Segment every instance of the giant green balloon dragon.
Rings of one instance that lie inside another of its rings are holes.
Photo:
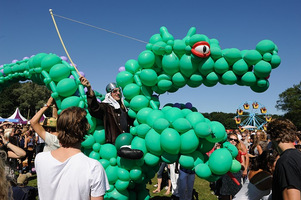
[[[281,60],[278,54],[278,47],[271,40],[263,40],[259,42],[254,50],[240,50],[235,48],[221,49],[218,40],[196,33],[196,28],[191,28],[183,39],[175,39],[165,27],[160,27],[160,33],[152,36],[146,46],[146,50],[140,53],[137,60],[128,60],[125,64],[125,70],[120,72],[116,78],[116,82],[123,90],[125,106],[129,109],[128,114],[135,119],[134,124],[129,133],[123,133],[117,139],[115,145],[105,143],[105,134],[102,121],[94,118],[88,113],[87,117],[91,126],[85,140],[82,144],[82,150],[86,155],[99,161],[105,169],[110,183],[110,190],[105,194],[105,199],[149,199],[149,194],[146,188],[146,183],[156,174],[160,160],[171,164],[177,160],[185,168],[195,170],[198,177],[211,181],[217,180],[220,176],[228,172],[236,172],[240,170],[240,164],[235,158],[238,153],[236,147],[225,141],[227,136],[224,126],[216,121],[211,121],[206,118],[193,107],[182,106],[174,107],[169,104],[160,109],[160,104],[158,96],[167,92],[172,93],[185,86],[196,87],[203,85],[211,87],[217,84],[248,86],[255,92],[265,92],[269,86],[268,79],[272,70],[279,66]],[[79,80],[79,76],[74,67],[54,54],[39,53],[33,57],[9,64],[4,64],[0,69],[0,89],[20,80],[31,80],[38,84],[45,85],[52,93],[60,112],[67,107],[76,106],[87,109],[87,103],[85,89]],[[131,144],[133,148],[142,150],[145,155],[141,160],[127,160],[117,156],[117,149],[122,145]],[[209,158],[206,153],[218,142],[223,142],[222,148],[214,151]],[[105,96],[96,92],[98,98],[102,100]]]

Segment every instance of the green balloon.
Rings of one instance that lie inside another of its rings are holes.
[[[58,82],[63,79],[66,78],[68,78],[70,75],[70,70],[68,66],[64,64],[58,64],[54,65],[51,69],[50,68],[49,75],[53,81]]]
[[[246,62],[242,59],[239,60],[234,63],[232,68],[234,73],[237,75],[241,76],[247,72],[249,68]]]
[[[168,75],[172,75],[179,71],[180,62],[177,56],[175,55],[177,54],[172,53],[168,55],[164,55],[162,59],[162,68],[166,74],[167,73]]]
[[[262,78],[264,79],[259,79],[257,82],[257,86],[260,87],[265,87],[269,84],[267,79]]]
[[[210,135],[212,131],[210,126],[209,123],[203,121],[198,123],[197,123],[194,128],[195,132],[197,136],[197,137],[201,138],[205,138]]]
[[[118,172],[117,176],[118,174],[118,179],[122,180],[123,181],[129,181],[130,179],[130,174],[128,170],[122,168],[118,168]]]
[[[223,54],[221,49],[219,45],[215,45],[209,44],[211,45],[210,48],[210,56],[215,60],[217,60],[222,57]]]
[[[149,101],[145,96],[141,95],[136,95],[138,96],[133,97],[131,101],[130,102],[130,108],[134,110],[134,111],[138,111],[145,107],[148,107],[149,103]]]
[[[173,128],[177,130],[180,134],[186,132],[192,128],[192,127],[188,120],[184,118],[179,118],[175,120],[172,124]]]
[[[114,184],[118,179],[118,167],[116,166],[111,166],[109,165],[105,170],[108,180],[110,184]]]
[[[173,82],[175,86],[180,88],[185,86],[187,82],[188,79],[184,76],[183,76],[181,72],[179,72],[175,73],[172,77],[172,82]]]
[[[230,171],[232,164],[232,156],[228,150],[221,148],[223,149],[218,149],[214,151],[213,152],[210,156],[209,158],[208,165],[212,172],[217,175],[221,175],[225,174],[229,171]]]
[[[272,53],[275,48],[275,44],[270,40],[263,40],[259,42],[256,46],[256,50],[262,54],[263,56],[266,53]]]
[[[148,151],[155,155],[159,156],[161,155],[163,151],[161,147],[160,138],[160,134],[158,133],[153,129],[152,129],[146,134],[145,139],[145,144]]]
[[[145,140],[139,137],[134,137],[134,138],[131,143],[131,148],[134,149],[138,149],[142,151],[143,151],[144,154],[148,153],[147,152],[146,143],[145,145]]]
[[[128,60],[125,64],[125,67],[126,71],[130,72],[131,74],[135,74],[141,67],[139,65],[137,60],[132,59]]]
[[[270,62],[272,58],[272,54],[270,53],[265,53],[263,56],[263,60],[269,62]]]
[[[98,160],[100,159],[100,154],[98,153],[99,152],[91,151],[89,155],[89,157],[93,159]]]
[[[225,84],[232,85],[236,83],[237,82],[237,78],[233,71],[229,71],[225,72],[222,76],[222,80]]]
[[[179,157],[178,154],[170,154],[166,152],[163,152],[161,156],[162,161],[168,163],[166,164],[171,164],[177,161]]]
[[[206,79],[204,79],[203,84],[209,87],[211,86],[211,87],[217,84],[219,80],[219,75],[214,72],[209,73],[206,77]]]
[[[87,113],[86,117],[90,125],[90,129],[88,131],[89,134],[95,131],[96,125],[96,118],[92,117],[90,113]]]
[[[157,42],[163,41],[161,35],[159,34],[155,34],[150,38],[149,42],[153,44],[155,44]]]
[[[232,160],[232,164],[231,167],[230,172],[235,173],[240,171],[241,169],[241,163],[240,162],[236,160]]]
[[[142,108],[142,109],[138,111],[137,116],[138,122],[141,123],[146,123],[150,113],[154,110],[148,107],[145,108]]]
[[[141,125],[137,126],[137,135],[142,138],[145,138],[146,135],[151,128],[149,125],[145,124],[139,124]]]
[[[28,63],[30,68],[36,68],[41,67],[41,64],[42,60],[49,54],[44,53],[40,53],[34,56],[35,57],[30,58]]]
[[[102,165],[105,170],[108,166],[110,166],[110,162],[108,160],[104,159],[100,159],[99,161]]]
[[[181,110],[183,111],[182,112],[185,118],[186,118],[187,115],[193,112],[192,111],[192,110],[185,108]]]
[[[92,147],[95,142],[94,137],[91,135],[87,135],[85,140],[81,143],[81,146],[85,148],[92,148]]]
[[[214,71],[214,64],[215,64],[212,58],[211,57],[207,57],[209,58],[203,60],[199,63],[198,70],[201,74],[201,75],[206,76],[210,73]]]
[[[119,191],[123,191],[127,189],[129,185],[129,181],[117,180],[115,184],[115,188]]]
[[[256,79],[257,81],[255,74],[252,72],[248,72],[244,74],[241,79],[242,84],[247,86],[251,86],[256,84]]]
[[[214,146],[216,144],[205,139],[200,139],[199,146],[199,151],[202,153],[206,153],[210,151]]]
[[[119,86],[123,88],[127,85],[134,82],[134,78],[133,74],[127,71],[122,71],[119,73],[118,74],[116,78],[116,81]]]
[[[186,54],[182,56],[180,60],[180,68],[181,74],[182,74],[187,77],[189,77],[197,71],[198,67],[198,63],[192,61],[191,56]]]
[[[195,173],[196,173],[198,177],[205,179],[209,178],[212,174],[212,173],[208,165],[201,163],[202,164],[198,164],[195,168]]]
[[[136,112],[131,109],[129,109],[128,112],[129,117],[135,119],[137,114],[136,113]]]
[[[266,81],[266,85],[262,87],[259,87],[256,83],[256,85],[251,86],[251,88],[254,92],[261,93],[265,91],[269,88],[269,83],[267,79]]]
[[[192,46],[197,42],[201,41],[205,41],[209,43],[209,39],[206,35],[200,34],[193,34],[195,35],[191,36],[189,42],[190,46]]]
[[[63,110],[69,107],[75,106],[76,108],[79,104],[81,99],[79,98],[81,97],[74,96],[70,96],[68,97],[67,97],[64,99],[63,100],[61,103],[61,110]]]
[[[268,77],[270,75],[272,68],[271,64],[267,62],[262,60],[263,61],[259,61],[254,67],[254,73],[257,77],[262,78]]]
[[[273,55],[271,59],[271,64],[273,69],[277,68],[280,64],[281,62],[281,58],[277,55]]]
[[[178,39],[174,41],[174,44],[173,49],[176,54],[180,57],[185,54],[186,50],[185,52],[186,45],[184,41],[182,40],[178,40]]]
[[[136,164],[135,160],[132,160],[123,158],[117,157],[117,164],[118,166],[127,170],[131,170]]]
[[[205,120],[204,116],[200,113],[196,112],[192,112],[188,114],[187,113],[186,118],[195,129],[195,126],[200,122],[204,122]]]
[[[144,160],[146,164],[153,167],[153,166],[158,165],[158,164],[160,160],[160,159],[159,157],[155,155],[150,153],[146,153],[145,157],[144,155]]]
[[[203,154],[202,153],[198,151],[194,151],[194,152],[190,154],[193,158],[194,160],[194,166],[196,166],[201,163],[204,163],[205,162],[205,158]]]
[[[155,62],[155,56],[153,52],[149,50],[144,50],[146,51],[141,52],[138,58],[138,62],[141,67],[146,68],[152,68]]]
[[[226,60],[229,64],[229,65],[233,65],[236,61],[240,60],[242,57],[240,50],[239,50],[235,48],[230,48],[232,49],[228,49],[224,54],[224,56]]]
[[[185,133],[181,135],[181,145],[180,152],[183,154],[188,154],[194,152],[197,148],[199,144],[199,140],[196,135],[194,131],[195,130],[190,130]]]
[[[258,51],[254,50],[250,50],[246,52],[243,58],[246,62],[247,63],[250,65],[254,65],[261,60],[262,60],[262,56]]]
[[[164,113],[160,110],[152,110],[147,117],[147,119],[146,123],[151,127],[153,127],[155,121],[160,118],[164,118]]]
[[[179,134],[176,130],[170,128],[166,128],[161,134],[160,139],[161,146],[163,150],[170,154],[178,154],[180,150],[181,144],[181,138]]]
[[[122,91],[125,98],[129,100],[130,100],[134,97],[140,94],[140,89],[141,89],[138,85],[134,83],[129,83],[131,84],[126,85],[123,90],[124,91]]]
[[[179,108],[174,107],[170,109],[168,109],[165,113],[165,118],[171,123],[173,123],[176,119],[181,118],[185,117],[184,116],[182,112]]]
[[[101,144],[98,143],[94,143],[92,147],[93,151],[98,152],[99,152],[100,148],[101,148]],[[98,157],[98,159],[99,159],[99,158]]]
[[[129,133],[123,133],[121,134],[117,137],[115,141],[115,145],[116,149],[118,149],[119,150],[121,146],[126,145],[130,145],[133,139],[133,135]]]
[[[227,149],[231,154],[232,156],[232,158],[236,158],[237,154],[238,156],[238,151],[237,147],[233,145],[229,142],[228,141],[223,143],[223,148]]]
[[[109,159],[114,157],[115,159],[117,156],[117,151],[114,145],[108,143],[103,145],[102,145],[99,154],[100,152],[100,156],[104,159],[111,160]]]
[[[192,157],[188,155],[181,155],[179,159],[179,162],[182,167],[186,169],[193,169],[194,165],[194,161],[193,157]]]
[[[226,132],[225,128],[221,123],[216,121],[212,121],[210,124],[212,132],[213,133],[206,137],[206,138],[208,141],[216,143],[217,142],[219,142],[223,140],[226,134]]]
[[[60,64],[62,60],[61,58],[54,54],[48,54],[47,56],[43,57],[42,62],[41,60],[41,65],[42,69],[48,72],[50,72],[48,71],[52,68],[51,67],[57,64]]]
[[[162,41],[159,41],[155,43],[152,47],[152,51],[157,55],[163,55],[167,52],[165,52],[165,48],[167,45],[166,43]]]
[[[187,81],[187,85],[190,87],[194,88],[198,87],[202,84],[203,80],[203,77],[201,75],[197,74],[192,74],[194,75],[191,75],[189,79]]]
[[[72,95],[76,92],[77,88],[77,85],[74,79],[67,78],[63,78],[65,79],[60,80],[57,85],[57,91],[59,95],[63,97],[67,97]]]
[[[159,89],[165,92],[166,91],[170,89],[171,89],[172,85],[172,81],[168,80],[159,80],[157,85]]]
[[[159,133],[163,132],[162,131],[170,126],[170,123],[164,118],[158,118],[160,119],[156,119],[153,124],[153,129]]]
[[[130,179],[133,180],[139,180],[137,179],[141,178],[142,174],[142,171],[140,167],[134,167],[134,168],[130,170]]]
[[[153,86],[157,84],[157,73],[152,69],[143,69],[140,74],[140,79],[143,84],[147,86]]]
[[[219,74],[222,74],[229,70],[229,65],[226,60],[226,59],[222,57],[222,58],[219,59],[215,62],[214,67],[214,71]]]

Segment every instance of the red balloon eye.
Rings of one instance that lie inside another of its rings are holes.
[[[198,42],[194,44],[191,50],[192,53],[198,57],[205,58],[209,56],[210,54],[210,46],[208,42],[202,41],[200,42]]]

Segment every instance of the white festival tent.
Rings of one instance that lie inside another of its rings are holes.
[[[16,108],[15,112],[9,117],[3,121],[8,121],[20,124],[27,124],[28,120],[24,117],[21,114],[19,108]]]

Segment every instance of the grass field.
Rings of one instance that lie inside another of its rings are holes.
[[[194,199],[196,200],[216,200],[217,198],[216,196],[211,193],[208,181],[201,179],[196,176],[194,186],[194,188],[198,196],[199,197]],[[154,200],[170,200],[171,198],[171,194],[167,196],[163,196],[166,191],[165,189],[162,189],[160,193],[157,193],[155,194],[151,192],[157,188],[153,186],[156,184],[157,184],[157,179],[158,178],[154,177],[151,184],[147,184],[147,188],[150,192],[151,199]],[[28,185],[30,186],[37,187],[37,179],[36,175],[33,175],[33,176],[29,178],[29,182]]]

